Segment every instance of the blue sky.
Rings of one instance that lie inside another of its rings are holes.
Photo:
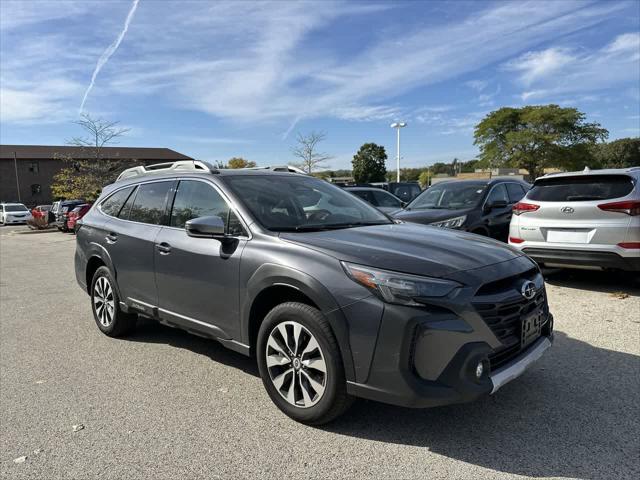
[[[445,160],[473,158],[477,152],[473,144],[473,126],[489,112],[503,106],[552,103],[576,107],[610,131],[610,139],[640,135],[640,1],[498,1],[403,2],[169,1],[3,1],[0,5],[0,139],[1,143],[60,144],[81,132],[71,122],[77,118],[84,95],[88,95],[83,110],[94,116],[118,121],[131,130],[121,144],[131,146],[165,146],[204,160],[224,160],[240,155],[264,165],[293,162],[291,151],[297,132],[324,131],[328,136],[321,149],[335,157],[327,163],[334,168],[348,168],[355,152],[364,141],[385,145],[389,155],[388,168],[394,168],[395,135],[389,124],[397,119],[409,122],[402,132],[402,166],[422,166]],[[87,93],[93,74],[96,82]]]

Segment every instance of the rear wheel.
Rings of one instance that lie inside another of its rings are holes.
[[[106,335],[114,337],[125,335],[135,327],[137,315],[124,313],[119,304],[119,297],[114,287],[115,283],[109,269],[105,266],[101,266],[96,271],[93,277],[91,288],[91,299],[94,318],[99,329]]]
[[[257,360],[264,386],[272,400],[283,412],[293,419],[304,423],[317,425],[329,422],[344,412],[352,404],[352,398],[347,394],[344,368],[336,340],[326,319],[319,310],[304,304],[291,302],[279,305],[269,312],[259,330],[257,346]]]

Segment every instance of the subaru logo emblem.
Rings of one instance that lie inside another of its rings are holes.
[[[574,213],[574,208],[567,206],[563,207],[559,210],[563,213],[570,214]]]
[[[533,299],[536,294],[536,287],[534,283],[530,281],[527,281],[522,284],[521,288],[521,292],[522,296],[529,300]]]

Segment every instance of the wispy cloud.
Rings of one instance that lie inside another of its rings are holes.
[[[8,59],[4,45],[2,77],[8,111],[0,112],[4,121],[45,121],[53,111],[75,109],[79,95],[75,90],[85,77],[84,65],[100,56],[82,104],[99,74],[101,88],[91,96],[95,108],[103,108],[104,98],[120,100],[131,108],[147,100],[177,110],[200,112],[231,124],[265,122],[282,125],[284,139],[300,122],[324,117],[352,121],[382,121],[406,115],[424,123],[435,122],[445,111],[427,110],[419,111],[403,102],[403,96],[516,57],[523,63],[522,51],[532,51],[539,45],[593,26],[615,17],[627,5],[623,2],[590,3],[581,0],[489,3],[462,16],[429,26],[394,23],[384,32],[369,31],[357,49],[345,49],[339,38],[333,39],[332,28],[398,7],[394,4],[371,4],[344,2],[159,2],[136,18],[135,27],[126,32],[139,0],[133,0],[124,28],[121,24],[121,3],[91,3],[93,11],[84,11],[80,20],[70,15],[56,47],[44,46],[48,56],[23,62],[16,44],[21,28],[58,16],[54,8],[42,15],[26,10],[12,24],[13,40]],[[531,83],[521,87],[531,92],[551,89],[549,65],[563,61],[562,55],[581,58],[574,50],[555,50],[550,54],[527,57]],[[480,78],[466,84],[477,92],[476,106],[491,107],[497,94],[489,81]],[[615,40],[602,55],[624,56],[635,38],[624,36]],[[51,95],[47,86],[49,79],[63,80],[74,87]],[[95,46],[105,44],[116,29],[121,29],[118,38],[103,52]],[[12,61],[19,67],[9,76],[5,64]],[[127,40],[116,56],[111,57],[127,34]],[[87,41],[87,24],[91,24],[91,41]],[[402,38],[402,45],[392,42],[388,38]],[[520,77],[526,70],[512,70]],[[20,113],[22,104],[30,105]],[[28,39],[36,43],[37,35]]]
[[[117,50],[125,36],[138,6],[139,0],[134,0],[131,6],[122,29],[114,42],[110,44],[100,57],[92,74],[90,82],[84,94],[79,110],[81,112],[83,111],[86,100],[94,85],[98,74],[111,57]]]
[[[520,94],[523,101],[547,98],[561,94],[595,91],[638,82],[640,78],[640,33],[626,33],[618,36],[607,45],[597,50],[589,51],[582,49],[554,47],[541,51],[527,53],[505,65],[505,69],[518,72],[518,82],[527,89]]]

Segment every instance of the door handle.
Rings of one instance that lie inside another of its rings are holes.
[[[117,240],[117,234],[110,232],[105,238],[107,242],[108,243],[112,244],[116,242]]]
[[[171,251],[171,247],[168,243],[164,242],[161,243],[156,245],[156,247],[160,254],[165,255],[169,254]]]

